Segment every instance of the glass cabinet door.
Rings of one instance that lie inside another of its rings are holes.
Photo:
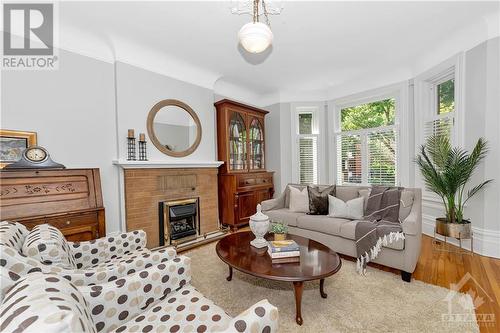
[[[249,161],[250,165],[250,169],[264,169],[264,134],[263,129],[261,123],[257,118],[253,118],[250,123],[249,140],[250,157]]]
[[[239,113],[234,112],[231,117],[229,125],[229,170],[244,170],[248,168],[247,163],[247,132],[244,119]]]

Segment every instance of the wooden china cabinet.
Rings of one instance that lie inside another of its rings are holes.
[[[231,226],[233,230],[248,223],[249,217],[255,213],[257,204],[272,197],[274,192],[273,179],[273,173],[265,170],[265,142],[264,119],[267,111],[225,99],[215,103],[217,114],[217,137],[218,159],[225,162],[220,168],[218,179],[219,190],[219,215],[222,223]]]

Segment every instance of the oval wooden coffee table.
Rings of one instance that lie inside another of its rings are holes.
[[[300,262],[294,263],[272,264],[270,256],[267,253],[267,248],[259,249],[255,248],[250,245],[250,241],[256,238],[250,231],[230,234],[219,241],[216,247],[216,251],[220,259],[226,263],[229,267],[229,275],[226,280],[231,281],[233,268],[256,277],[272,280],[292,282],[294,287],[296,310],[296,320],[297,324],[302,325],[303,321],[301,314],[301,301],[303,289],[303,282],[320,279],[320,294],[322,298],[328,297],[324,290],[324,279],[334,274],[340,270],[342,263],[338,254],[326,246],[318,242],[300,236],[292,235],[288,235],[288,239],[292,239],[296,241],[300,247]],[[265,239],[272,239],[270,234]]]

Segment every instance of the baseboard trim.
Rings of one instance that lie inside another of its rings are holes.
[[[474,252],[481,255],[494,258],[500,258],[500,231],[472,227],[474,242]],[[435,217],[423,214],[422,219],[422,233],[432,237],[434,236]],[[461,242],[464,249],[470,250],[470,245],[471,243],[468,239]],[[459,242],[452,238],[447,238],[448,243],[458,246]],[[441,240],[442,237],[438,236]]]

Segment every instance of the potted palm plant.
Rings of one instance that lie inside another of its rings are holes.
[[[418,165],[425,182],[426,188],[435,193],[442,199],[445,209],[446,217],[436,218],[436,232],[444,236],[458,238],[470,238],[471,232],[471,221],[464,219],[464,209],[465,205],[471,198],[493,180],[487,180],[466,190],[466,185],[477,167],[486,156],[487,152],[487,142],[482,138],[479,139],[471,153],[457,147],[452,148],[449,138],[443,135],[435,135],[428,138],[425,145],[421,146],[420,153],[416,158],[416,164]]]

